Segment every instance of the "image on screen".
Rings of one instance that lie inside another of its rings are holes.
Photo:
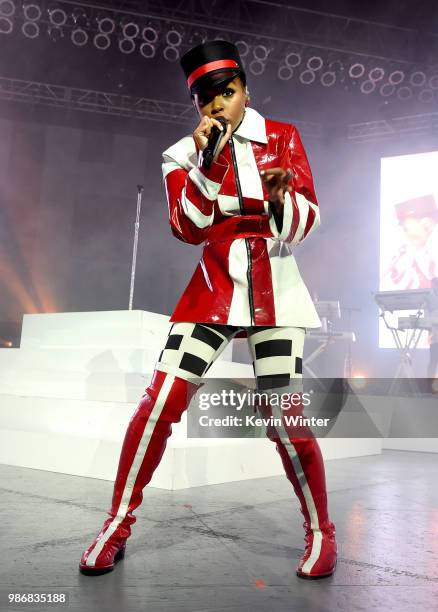
[[[421,289],[430,287],[431,278],[438,276],[438,151],[381,158],[380,238],[380,291]],[[394,342],[390,332],[380,318],[379,343],[380,348],[394,348]],[[407,316],[417,311],[399,311],[394,313],[390,323],[396,323],[397,316]],[[425,348],[429,347],[427,330],[422,335],[418,346]]]

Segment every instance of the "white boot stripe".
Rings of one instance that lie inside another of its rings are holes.
[[[150,442],[155,426],[160,416],[171,388],[175,377],[167,375],[158,395],[155,404],[147,422],[145,429],[141,438],[131,467],[129,472],[117,514],[88,557],[86,564],[88,566],[94,566],[97,558],[106,543],[125,517],[131,498],[135,482],[142,463]]]

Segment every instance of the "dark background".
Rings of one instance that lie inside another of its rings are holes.
[[[36,1],[42,8],[39,37],[31,40],[22,35],[22,2],[16,2],[12,34],[0,33],[0,342],[18,344],[23,313],[128,309],[128,304],[137,183],[145,185],[139,240],[134,307],[170,315],[200,256],[201,248],[183,244],[171,236],[161,172],[161,152],[196,126],[196,114],[189,110],[185,120],[179,120],[175,108],[166,118],[166,103],[191,104],[179,63],[164,60],[160,42],[154,59],[145,59],[137,52],[124,56],[117,47],[116,32],[107,51],[96,50],[91,41],[81,48],[71,43],[73,2],[54,2],[70,14],[61,39],[54,41],[48,18],[48,4]],[[297,123],[311,163],[321,210],[321,228],[294,251],[306,284],[320,300],[339,299],[343,307],[356,309],[350,318],[345,310],[337,328],[355,330],[358,340],[353,349],[353,368],[377,377],[391,375],[395,364],[394,350],[378,350],[378,310],[371,293],[378,289],[379,249],[379,173],[381,156],[436,150],[438,146],[437,95],[420,102],[417,87],[409,100],[381,96],[378,89],[368,96],[359,92],[359,82],[346,78],[345,69],[334,87],[323,87],[317,82],[303,86],[297,75],[285,82],[277,79],[278,58],[297,43],[297,34],[280,16],[293,6],[308,9],[305,13],[296,12],[298,29],[307,28],[298,44],[307,58],[318,52],[326,62],[341,58],[347,68],[359,58],[367,67],[384,66],[386,74],[398,68],[436,74],[437,6],[435,2],[269,2],[207,3],[105,2],[106,13],[88,2],[90,38],[98,13],[112,15],[117,22],[132,11],[140,24],[161,21],[161,36],[176,22],[184,29],[181,53],[192,46],[194,28],[214,21],[216,11],[229,21],[215,33],[227,32],[234,23],[230,40],[246,39],[251,45],[270,44],[276,49],[260,77],[247,72],[252,106],[264,116]],[[156,115],[120,117],[110,113],[78,110],[72,105],[49,106],[39,94],[25,101],[11,92],[11,79],[124,95],[131,100],[140,96],[164,103]],[[351,124],[385,122],[424,115],[426,128],[375,136],[362,143],[351,137]],[[337,24],[336,40],[327,34],[326,24]],[[342,361],[345,347],[332,351],[332,357]],[[380,36],[378,22],[389,25],[388,35]],[[340,22],[336,14],[363,21]],[[368,45],[360,33],[369,30]],[[359,56],[350,53],[356,43]]]

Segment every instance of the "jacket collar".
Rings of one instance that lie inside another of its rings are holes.
[[[243,138],[266,144],[267,144],[267,140],[265,118],[261,116],[258,112],[248,106],[245,110],[245,115],[240,125],[234,134]]]

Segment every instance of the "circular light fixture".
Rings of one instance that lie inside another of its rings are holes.
[[[333,71],[327,71],[321,74],[321,84],[325,87],[329,87],[333,86],[336,82],[336,73]]]
[[[121,38],[118,43],[120,51],[125,54],[129,54],[134,52],[136,47],[135,41],[131,38]]]
[[[37,21],[41,18],[42,14],[42,10],[41,10],[40,6],[34,3],[29,3],[31,4],[26,4],[23,6],[23,10],[24,16],[27,21]]]
[[[98,19],[97,21],[98,25],[98,29],[100,33],[107,35],[109,35],[113,33],[116,27],[116,23],[115,23],[114,19],[111,18],[107,16],[99,18]]]
[[[150,26],[145,26],[142,31],[142,37],[147,43],[151,43],[152,44],[157,42],[158,40],[159,35],[157,30],[153,27],[149,25]]]
[[[63,10],[59,8],[49,9],[49,19],[51,24],[58,27],[62,27],[66,23],[68,18],[67,13]]]
[[[239,54],[241,57],[245,57],[249,53],[250,47],[248,43],[246,41],[242,40],[238,40],[234,43],[238,50]]]
[[[388,79],[389,83],[392,85],[398,85],[403,82],[403,81],[405,77],[405,73],[401,70],[395,70],[389,74]]]
[[[181,45],[182,41],[182,35],[178,30],[172,29],[166,33],[165,41],[166,40],[167,45],[171,46],[172,47],[178,47]]]
[[[88,33],[82,28],[78,27],[79,28],[74,28],[71,33],[71,41],[77,46],[81,47],[87,44],[89,37]]]
[[[311,70],[316,71],[322,68],[323,64],[323,59],[319,56],[311,56],[307,61],[307,68]]]
[[[253,55],[255,59],[256,60],[261,61],[265,61],[268,57],[270,51],[266,46],[262,45],[256,45],[253,49]]]
[[[305,85],[309,85],[315,81],[316,75],[315,77],[315,72],[309,69],[303,71],[300,75],[299,79],[301,83]]]
[[[365,67],[363,64],[359,63],[354,63],[356,64],[351,65],[349,69],[349,74],[350,78],[360,78],[364,75],[365,71]]]
[[[379,67],[374,67],[369,71],[368,76],[369,80],[374,81],[376,82],[381,80],[384,76],[385,73],[383,68]]]
[[[360,89],[363,94],[368,95],[372,93],[376,88],[376,82],[368,79],[364,81],[360,84]]]
[[[16,9],[15,4],[12,0],[0,0],[0,15],[4,17],[12,17],[15,13]]]
[[[266,64],[261,61],[257,60],[254,60],[250,62],[249,67],[250,72],[254,75],[257,76],[263,73],[265,69],[265,65]]]
[[[421,102],[426,103],[432,102],[434,99],[434,92],[430,89],[425,89],[421,90],[418,96],[418,98]]]
[[[293,68],[287,65],[283,65],[278,68],[278,70],[277,75],[280,80],[290,80],[293,76],[294,72]]]
[[[429,87],[433,90],[434,90],[438,89],[438,74],[434,74],[436,75],[432,75],[429,79]]]
[[[173,46],[168,46],[164,48],[163,54],[165,59],[172,62],[177,61],[179,58],[179,51],[177,47]]]
[[[136,22],[130,21],[131,22],[124,23],[122,27],[122,31],[123,35],[126,39],[132,39],[136,38],[139,34],[140,32],[140,28],[138,24]]]
[[[407,86],[403,86],[398,89],[397,93],[397,97],[401,100],[407,100],[411,98],[413,94],[412,89]]]
[[[289,52],[285,57],[284,59],[285,63],[288,67],[293,68],[297,67],[301,62],[302,61],[302,57],[300,53],[296,52]]]
[[[93,42],[94,46],[99,50],[103,51],[109,48],[111,44],[111,42],[110,37],[105,34],[101,33],[94,35]]]
[[[388,97],[394,94],[395,90],[395,85],[394,85],[390,83],[385,83],[383,84],[382,84],[379,90],[381,96],[384,97]]]
[[[13,23],[9,18],[0,16],[0,34],[10,34],[13,30]]]
[[[21,29],[23,35],[27,38],[33,39],[38,37],[40,33],[40,28],[39,24],[33,21],[27,21],[22,24]]]
[[[425,73],[422,71],[413,71],[411,75],[409,80],[411,85],[416,87],[419,86],[423,86],[426,82],[427,78]]]
[[[154,45],[148,42],[143,42],[140,46],[140,53],[144,58],[149,59],[155,56],[156,52],[156,49]]]

